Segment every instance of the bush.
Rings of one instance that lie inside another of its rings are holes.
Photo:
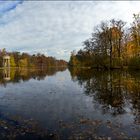
[[[129,62],[128,67],[132,69],[140,69],[140,57],[134,57],[132,58],[131,58]]]

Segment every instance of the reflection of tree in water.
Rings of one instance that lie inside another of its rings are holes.
[[[116,115],[125,113],[126,112],[126,108],[128,104],[132,104],[133,107],[132,110],[135,114],[133,115],[136,116],[136,121],[140,121],[140,78],[129,73],[129,72],[116,70],[112,71],[103,71],[74,69],[70,69],[71,75],[74,80],[74,81],[78,81],[79,84],[83,86],[85,90],[85,94],[89,95],[89,96],[93,97],[93,102],[97,102],[96,103],[101,105],[103,113],[111,113],[112,115]]]
[[[5,85],[9,82],[16,83],[23,81],[27,81],[31,79],[42,80],[47,76],[51,76],[55,74],[59,71],[63,71],[66,70],[66,67],[51,67],[53,68],[39,69],[15,69],[1,70],[0,73],[0,85],[2,85],[7,86]],[[5,75],[7,75],[8,73],[9,77],[10,75],[9,80],[5,80]]]
[[[130,70],[131,77],[131,81],[130,79],[129,83],[127,83],[128,86],[127,87],[129,91],[130,95],[129,93],[130,99],[131,104],[132,102],[132,106],[133,110],[132,110],[135,117],[135,120],[134,120],[136,124],[140,124],[140,74],[139,72],[131,71]]]

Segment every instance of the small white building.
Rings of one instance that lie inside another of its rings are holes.
[[[10,56],[8,55],[4,55],[3,58],[3,67],[10,67]]]

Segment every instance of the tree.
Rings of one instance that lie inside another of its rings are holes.
[[[15,60],[13,55],[10,55],[10,66],[12,67],[16,67],[16,65]]]
[[[131,28],[131,34],[134,45],[136,48],[135,49],[136,51],[135,52],[137,56],[139,55],[140,51],[140,14],[134,14],[133,16],[134,20]]]

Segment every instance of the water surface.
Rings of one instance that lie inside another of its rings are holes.
[[[0,120],[0,125],[1,137],[4,139],[11,137],[14,139],[39,139],[37,138],[46,139],[96,139],[102,138],[119,139],[135,138],[140,139],[140,76],[139,72],[118,71],[105,71],[89,70],[79,69],[53,68],[46,69],[39,69],[35,70],[31,69],[9,70],[0,70],[0,111],[1,115]]]

